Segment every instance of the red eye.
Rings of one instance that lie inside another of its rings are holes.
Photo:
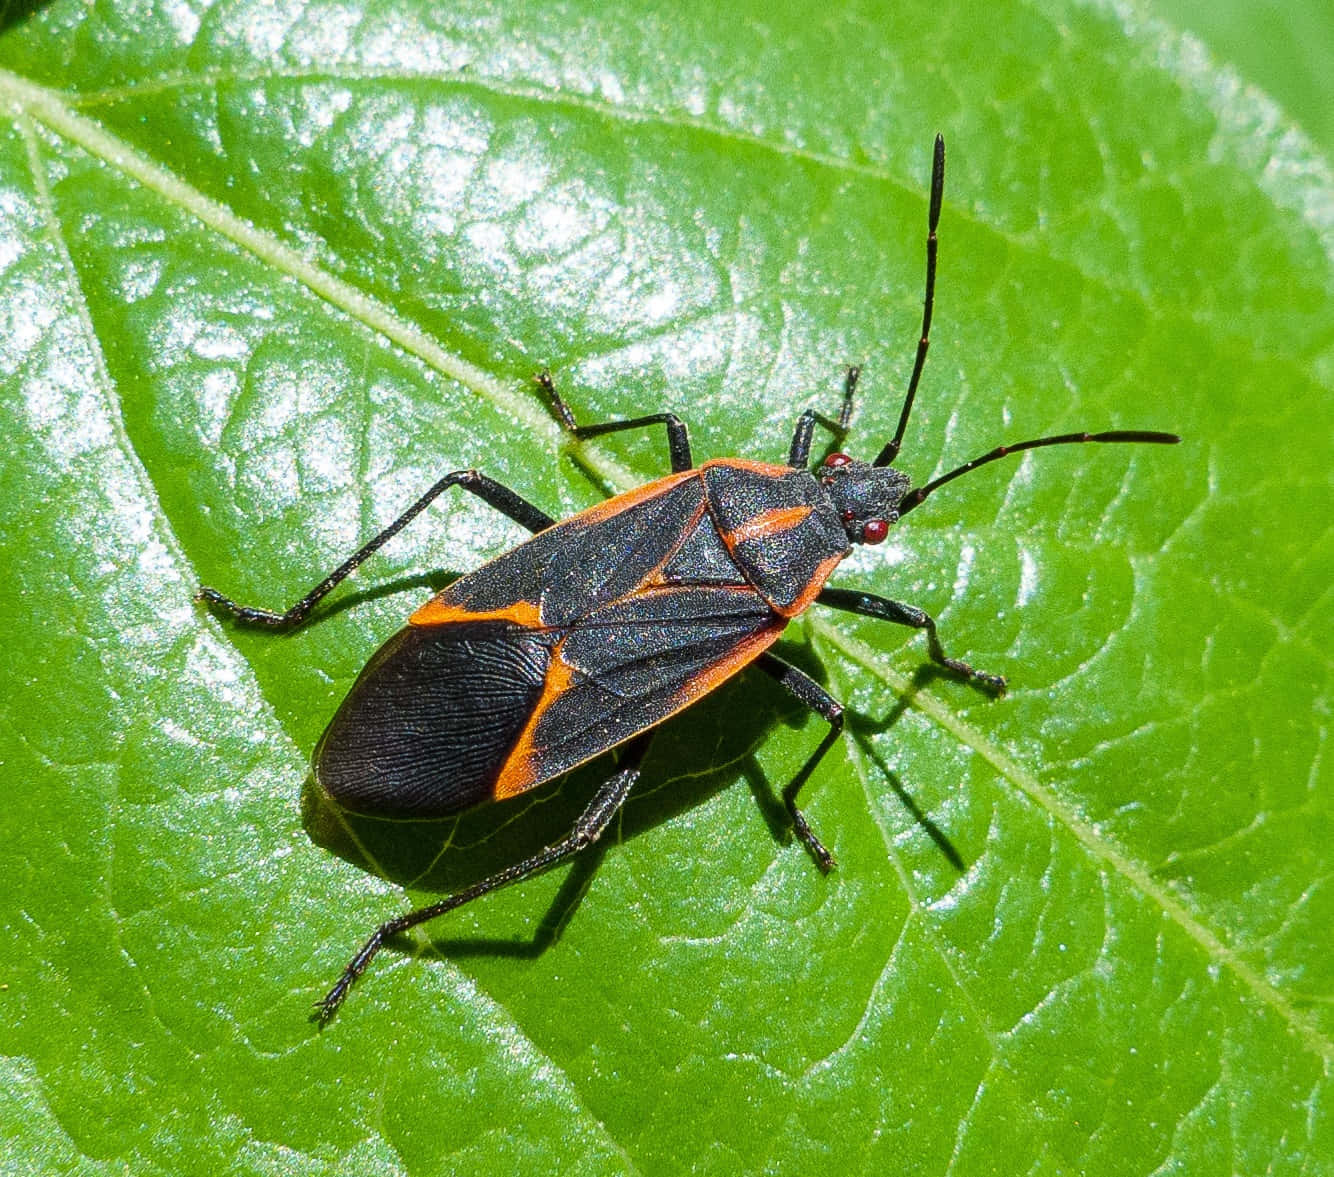
[[[869,544],[877,544],[883,541],[888,535],[889,525],[886,520],[878,518],[869,519],[863,526],[862,535],[863,542]]]
[[[827,456],[824,460],[824,466],[831,468],[835,468],[847,465],[852,461],[849,455],[841,452],[836,452]]]

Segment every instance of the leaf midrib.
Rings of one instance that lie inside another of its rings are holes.
[[[331,274],[271,234],[255,227],[93,121],[72,111],[57,92],[29,82],[8,71],[0,70],[0,97],[8,93],[23,113],[150,189],[271,267],[304,285],[322,299],[439,373],[460,383],[515,418],[530,434],[543,438],[551,450],[560,447],[562,435],[554,419],[540,410],[532,397],[523,397],[509,384],[439,345],[436,341],[351,284]],[[587,445],[587,463],[612,485],[633,486],[638,480],[632,471]]]

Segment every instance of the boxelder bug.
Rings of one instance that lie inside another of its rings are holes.
[[[814,603],[925,630],[932,661],[998,695],[1006,680],[946,656],[931,617],[916,607],[855,590],[825,587],[826,580],[855,544],[879,544],[892,525],[944,484],[982,465],[1027,449],[1083,442],[1176,443],[1174,434],[1140,431],[1063,434],[1000,446],[917,488],[891,464],[899,452],[928,350],[944,175],[944,142],[936,136],[930,192],[924,313],[915,361],[894,436],[870,463],[833,452],[813,471],[806,469],[816,424],[841,439],[850,421],[858,369],[850,368],[837,421],[808,410],[799,417],[785,465],[721,458],[695,467],[685,425],[671,412],[580,426],[545,372],[537,378],[566,429],[580,439],[631,429],[665,426],[672,474],[558,522],[506,487],[472,469],[449,473],[285,613],[241,606],[206,587],[198,597],[241,622],[283,631],[303,624],[319,601],[449,487],[464,488],[534,533],[533,538],[443,589],[370,659],[313,754],[315,777],[334,802],[360,814],[431,819],[525,792],[621,744],[619,764],[565,838],[475,885],[379,926],[317,1007],[320,1022],[332,1018],[351,986],[388,938],[567,858],[597,840],[634,786],[654,727],[750,664],[766,672],[826,721],[830,729],[782,794],[795,831],[823,871],[834,862],[796,805],[797,794],[840,733],[844,708],[814,680],[768,651],[790,620]]]

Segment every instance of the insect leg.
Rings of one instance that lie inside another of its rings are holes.
[[[774,678],[800,701],[812,709],[829,723],[830,729],[797,774],[783,790],[782,796],[791,817],[795,831],[823,872],[827,872],[835,866],[835,860],[811,829],[804,815],[796,806],[797,794],[842,731],[844,707],[806,674],[769,652],[765,652],[753,664]]]
[[[860,376],[860,366],[854,365],[847,369],[843,402],[837,422],[813,410],[804,411],[799,418],[789,451],[788,466],[803,470],[808,464],[814,427],[817,423],[830,432],[838,443],[846,435],[851,418],[855,390]]]
[[[997,695],[1004,695],[1007,685],[1005,677],[981,671],[962,661],[947,657],[938,638],[935,621],[920,608],[856,590],[825,588],[815,597],[817,603],[865,616],[926,630],[930,656],[934,662],[961,676],[977,682]]]
[[[397,534],[435,499],[450,487],[457,486],[475,495],[534,533],[551,526],[555,520],[502,484],[474,470],[451,472],[442,478],[387,527],[354,553],[290,608],[282,612],[240,605],[213,588],[201,586],[195,598],[243,623],[273,629],[294,629],[305,621],[316,604],[354,571],[371,555]]]
[[[378,928],[351,960],[334,986],[316,1005],[316,1019],[323,1025],[333,1017],[352,985],[389,938],[455,909],[490,892],[543,871],[595,843],[618,811],[640,774],[642,762],[651,739],[652,732],[637,737],[626,746],[616,773],[603,784],[565,838],[477,883],[438,902],[387,921]]]
[[[576,437],[582,439],[630,429],[651,427],[660,424],[666,427],[672,473],[677,473],[694,468],[687,427],[674,413],[664,412],[625,420],[583,425],[577,423],[571,410],[557,391],[549,371],[543,370],[536,377],[537,382],[550,398],[564,428]]]

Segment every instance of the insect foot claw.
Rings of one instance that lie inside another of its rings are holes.
[[[315,1022],[322,1028],[332,1020],[346,995],[349,983],[346,977],[340,979],[330,991],[322,998],[314,1003],[311,1020]]]
[[[835,868],[837,864],[834,857],[814,833],[800,811],[793,809],[791,814],[795,833],[815,861],[822,874],[827,874]]]
[[[945,658],[939,661],[948,669],[966,679],[976,683],[998,697],[1004,696],[1008,685],[1006,677],[978,670],[967,663],[956,659]]]

